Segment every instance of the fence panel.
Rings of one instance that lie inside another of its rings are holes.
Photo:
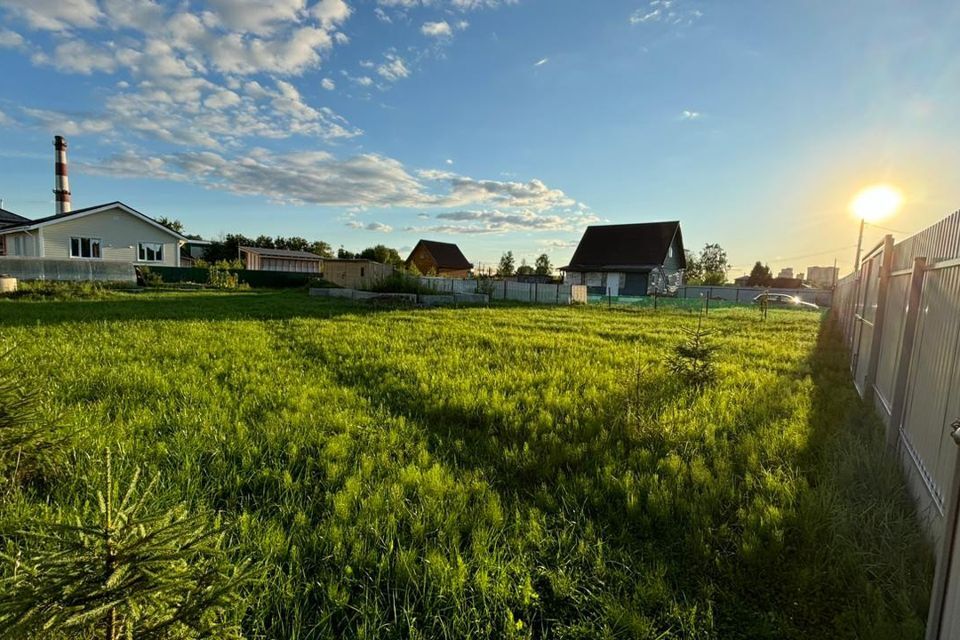
[[[835,293],[833,311],[850,349],[851,365],[861,396],[872,399],[888,425],[888,443],[897,449],[927,534],[938,546],[937,568],[928,621],[928,640],[946,640],[953,629],[960,628],[960,571],[950,571],[950,566],[960,566],[960,538],[957,534],[957,515],[960,510],[960,479],[957,474],[960,458],[951,427],[960,415],[960,212],[955,213],[893,246],[890,259],[883,266],[874,255],[862,263],[861,270],[838,281]],[[878,279],[877,266],[884,272],[886,299],[876,327],[870,327],[880,303],[874,293]],[[878,333],[877,340],[865,340],[872,329]],[[870,359],[868,343],[879,351]]]
[[[8,275],[24,281],[33,280],[82,281],[115,282],[135,283],[136,279],[133,264],[125,261],[64,259],[37,257],[0,256],[0,274]]]

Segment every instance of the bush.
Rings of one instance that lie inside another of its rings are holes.
[[[437,290],[430,286],[422,283],[419,278],[403,271],[395,271],[394,273],[378,282],[369,288],[371,291],[383,293],[402,293],[422,295],[433,295],[438,293]]]
[[[110,295],[111,290],[132,288],[133,284],[124,282],[68,281],[34,280],[36,281],[19,281],[17,291],[0,294],[0,298],[36,300],[100,299]]]
[[[234,273],[220,266],[215,265],[210,267],[207,284],[212,287],[219,289],[229,289],[233,290],[240,289],[250,289],[248,284],[240,282],[238,274]]]

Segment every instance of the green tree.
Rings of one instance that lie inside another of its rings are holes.
[[[522,258],[521,264],[516,270],[516,275],[533,275],[535,272],[534,268],[527,264],[526,260]]]
[[[757,261],[750,273],[748,281],[748,286],[768,286],[771,282],[773,278],[772,272],[768,265],[764,265],[759,261]]]
[[[310,244],[309,248],[307,250],[324,258],[333,258],[334,256],[331,245],[324,241],[317,240]]]
[[[147,503],[158,481],[151,482],[143,492],[138,491],[139,471],[135,469],[125,491],[114,478],[111,457],[107,452],[105,493],[98,493],[94,510],[73,524],[40,522],[19,532],[16,538],[23,548],[1,556],[9,566],[0,585],[0,627],[11,637],[91,637],[94,633],[107,640],[130,638],[237,637],[238,608],[237,587],[245,579],[246,569],[229,566],[219,530],[207,526],[206,518],[190,515],[185,509],[159,510],[150,508]]]
[[[341,245],[337,251],[337,259],[353,259],[357,257],[357,254],[354,253],[347,250]]]
[[[701,252],[699,258],[699,263],[702,270],[702,283],[708,285],[723,285],[726,281],[726,273],[729,267],[727,255],[720,245],[715,243],[707,243]]]
[[[163,216],[156,219],[156,223],[157,222],[163,226],[176,232],[182,235],[184,230],[184,225],[180,220],[176,219],[171,219],[165,216]]]
[[[514,275],[515,271],[515,260],[512,251],[508,251],[501,255],[497,271],[497,276],[506,277]]]
[[[551,275],[553,272],[553,266],[547,254],[544,253],[537,257],[535,264],[535,273],[538,275]]]
[[[685,250],[685,260],[686,264],[685,273],[685,281],[689,284],[698,284],[702,281],[703,275],[703,270],[698,256],[693,252],[689,250]]]
[[[399,254],[396,249],[390,248],[382,244],[377,245],[363,250],[359,255],[359,257],[390,265],[400,269],[404,264],[404,260]]]

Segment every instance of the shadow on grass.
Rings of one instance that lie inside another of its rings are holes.
[[[111,292],[99,298],[63,300],[0,300],[0,325],[15,326],[32,326],[79,322],[180,320],[184,321],[283,320],[298,318],[330,318],[345,314],[369,314],[395,311],[399,307],[347,300],[309,296],[304,290],[255,290],[232,292],[192,291],[176,292]]]
[[[873,640],[922,638],[932,566],[897,463],[883,452],[883,429],[871,408],[860,402],[849,376],[847,354],[832,319],[825,318],[810,358],[794,374],[810,386],[809,413],[793,426],[802,441],[784,460],[780,451],[755,440],[775,437],[772,430],[793,411],[774,390],[740,407],[718,452],[703,448],[691,455],[691,442],[666,440],[623,419],[627,398],[611,399],[592,419],[554,414],[552,430],[503,423],[496,414],[452,405],[442,398],[428,397],[401,372],[387,366],[331,367],[338,381],[389,412],[412,420],[424,430],[431,451],[446,464],[481,472],[510,508],[538,510],[601,531],[611,555],[637,564],[620,573],[621,589],[630,589],[628,576],[638,579],[652,566],[667,567],[664,579],[673,600],[650,603],[650,614],[658,618],[663,608],[693,602],[707,610],[719,638],[869,638]],[[542,627],[585,614],[583,609],[558,601],[543,611]],[[653,380],[644,401],[660,406],[679,392],[667,379]],[[301,357],[323,361],[329,355],[318,345],[298,343],[293,335],[286,337]],[[634,507],[617,474],[632,474],[641,482],[655,478],[638,491]],[[700,458],[716,475],[705,481],[690,478]],[[689,465],[686,471],[670,478],[667,464]],[[637,605],[636,596],[622,596],[624,609]],[[771,490],[764,483],[783,483]]]

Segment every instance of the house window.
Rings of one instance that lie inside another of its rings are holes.
[[[163,245],[160,243],[155,243],[141,242],[138,246],[138,260],[141,262],[163,262]]]
[[[361,266],[360,269],[360,276],[363,277],[364,277],[365,273],[364,267]]]
[[[75,258],[92,258],[96,259],[101,258],[101,241],[99,238],[77,237],[72,237],[70,255]]]

